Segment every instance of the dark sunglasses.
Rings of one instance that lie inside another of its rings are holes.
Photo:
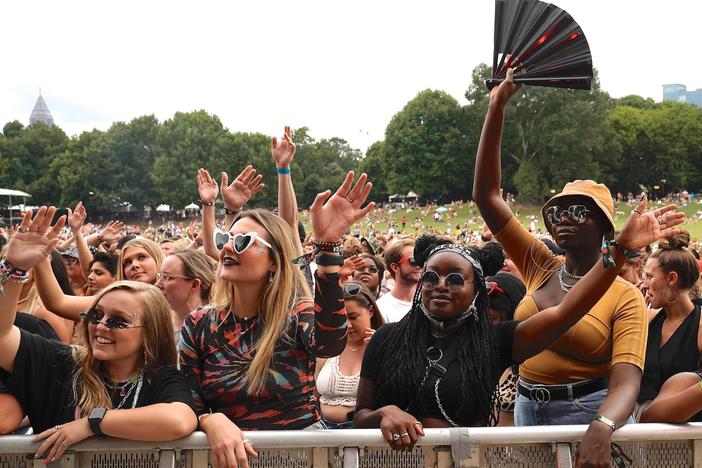
[[[585,222],[588,216],[589,216],[594,212],[583,205],[571,205],[566,207],[558,206],[551,206],[546,211],[546,215],[549,222],[551,225],[560,224],[563,220],[564,216],[568,216],[573,223],[577,224],[581,224]]]
[[[504,295],[507,295],[507,292],[502,289],[496,282],[485,282],[486,289],[488,297],[489,295],[490,297],[493,293],[498,292]]]
[[[433,271],[426,271],[423,275],[420,281],[421,281],[422,289],[429,290],[434,290],[439,284],[442,278],[444,279],[444,284],[447,289],[452,292],[460,291],[465,285],[465,279],[460,273],[451,273],[443,277],[442,277],[437,273]]]
[[[232,235],[227,232],[218,232],[215,236],[215,245],[218,250],[222,250],[228,242],[232,242],[232,246],[235,252],[239,254],[243,253],[257,241],[269,248],[273,250],[272,246],[256,232],[250,232],[245,234],[239,233]]]
[[[418,266],[414,258],[412,257],[403,257],[397,262],[400,263],[407,263],[411,266],[413,267],[417,267]]]
[[[120,330],[143,327],[143,325],[136,325],[127,323],[120,318],[109,318],[103,321],[104,313],[95,309],[80,314],[81,318],[91,324],[97,325],[101,323],[111,330]]]

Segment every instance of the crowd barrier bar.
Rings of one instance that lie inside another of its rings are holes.
[[[245,434],[260,452],[273,455],[267,459],[252,460],[252,467],[286,466],[318,468],[352,468],[382,466],[409,466],[427,468],[490,466],[519,466],[528,456],[531,466],[557,466],[561,468],[573,467],[574,448],[587,430],[586,425],[553,426],[427,429],[413,452],[391,452],[378,429],[360,429],[313,431],[252,431]],[[60,459],[48,466],[53,468],[112,467],[195,468],[207,467],[209,445],[205,433],[195,432],[186,438],[168,442],[139,442],[108,438],[92,438],[74,446]],[[635,449],[637,454],[650,461],[659,456],[656,451],[666,450],[672,463],[659,466],[688,466],[702,468],[702,422],[678,425],[662,424],[633,424],[625,426],[614,433],[613,441],[642,449]],[[1,436],[0,441],[0,468],[31,467],[47,466],[31,458],[40,444],[32,443],[32,436]],[[130,457],[135,460],[132,465],[124,461]],[[151,454],[137,460],[137,454]],[[656,446],[661,448],[651,448],[655,442],[665,442]]]

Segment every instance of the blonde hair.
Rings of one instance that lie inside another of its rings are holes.
[[[143,312],[140,319],[143,329],[144,371],[153,374],[163,366],[176,366],[176,352],[170,306],[160,290],[152,285],[135,281],[119,281],[109,285],[99,292],[91,308],[94,309],[102,298],[110,292],[118,290],[127,291],[135,295],[141,300]],[[88,322],[83,320],[82,325],[87,347],[72,346],[72,356],[77,368],[72,381],[74,400],[83,415],[89,414],[92,409],[99,407],[112,408],[112,401],[103,382],[103,377],[107,377],[102,361],[94,359],[88,336]]]
[[[186,249],[191,243],[190,239],[185,238],[181,238],[172,241],[174,250],[179,250]]]
[[[205,305],[210,302],[210,297],[217,267],[217,263],[210,257],[198,251],[190,249],[182,249],[174,252],[169,255],[177,257],[182,261],[183,265],[184,276],[191,278],[200,280],[200,298]]]
[[[139,247],[144,249],[154,260],[156,264],[158,273],[160,272],[162,263],[164,259],[164,255],[159,245],[154,241],[144,238],[139,237],[128,241],[122,248],[119,253],[117,277],[118,281],[126,280],[124,273],[123,262],[125,253],[129,247]]]
[[[311,292],[300,269],[292,261],[296,256],[297,249],[294,241],[293,232],[288,224],[279,217],[265,210],[256,209],[243,212],[238,219],[250,218],[264,228],[270,236],[270,242],[273,247],[269,252],[276,268],[264,290],[259,312],[259,319],[263,327],[262,333],[250,351],[253,357],[246,373],[247,390],[249,395],[260,394],[264,389],[270,370],[274,350],[280,339],[284,337],[288,325],[291,319],[291,311],[303,302],[312,301]],[[230,309],[234,301],[234,289],[233,285],[221,279],[219,269],[213,296],[213,306],[218,309]]]

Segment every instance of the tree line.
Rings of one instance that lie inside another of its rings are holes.
[[[129,204],[137,210],[166,203],[178,210],[197,199],[195,173],[200,166],[217,175],[226,170],[231,178],[250,163],[263,175],[266,188],[252,200],[256,206],[274,206],[277,202],[277,178],[270,152],[270,136],[258,133],[233,132],[224,127],[219,118],[202,110],[177,114],[162,123],[152,115],[138,117],[129,122],[115,122],[107,131],[91,130],[70,138],[57,126],[49,128],[41,124],[26,127],[16,120],[5,125],[0,136],[0,186],[27,191],[33,195],[31,203],[70,206],[83,199],[92,213],[121,211]],[[539,202],[571,179],[591,178],[606,183],[614,193],[647,191],[654,194],[683,189],[698,192],[702,186],[702,110],[689,105],[669,102],[659,103],[635,95],[613,100],[600,86],[596,76],[592,91],[581,91],[526,87],[513,99],[507,112],[502,149],[503,187],[524,201]],[[445,202],[467,198],[471,191],[475,155],[488,100],[484,80],[491,76],[490,66],[480,65],[474,70],[465,95],[468,102],[465,106],[443,91],[423,90],[388,122],[384,139],[370,146],[365,155],[342,138],[315,140],[304,126],[293,133],[298,150],[292,168],[299,206],[310,206],[317,192],[338,185],[348,169],[367,171],[375,187],[371,197],[377,201],[386,201],[389,194],[415,192],[424,200]]]

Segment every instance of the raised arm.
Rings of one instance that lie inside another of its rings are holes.
[[[623,228],[612,249],[615,266],[606,269],[603,262],[597,262],[590,270],[566,295],[560,304],[543,310],[518,325],[515,332],[513,348],[513,357],[516,362],[520,362],[542,351],[584,316],[600,299],[609,288],[616,277],[626,258],[622,251],[622,246],[635,251],[660,239],[677,234],[679,230],[676,226],[684,221],[684,214],[675,211],[675,205],[670,205],[647,212],[643,212],[646,206],[645,198],[634,211]]]
[[[508,101],[520,87],[513,84],[513,71],[509,69],[505,80],[496,88],[491,91],[488,109],[485,119],[478,148],[475,169],[473,191],[472,196],[491,232],[495,234],[500,232],[512,215],[510,208],[501,196],[501,168],[500,149],[504,123],[505,109]]]
[[[41,207],[33,219],[31,209],[26,212],[19,227],[8,244],[6,252],[6,257],[2,259],[2,272],[0,276],[4,290],[4,295],[0,295],[0,367],[8,372],[12,372],[15,358],[20,342],[20,333],[18,328],[14,326],[17,304],[22,285],[20,281],[27,280],[26,271],[48,256],[58,243],[58,235],[65,222],[63,215],[53,228],[49,225],[56,211],[55,207]]]
[[[201,205],[202,222],[203,244],[205,253],[213,259],[218,260],[219,254],[214,242],[215,222],[215,209],[214,205],[218,195],[219,189],[216,182],[210,175],[206,169],[200,168],[197,175],[197,181],[198,189]]]
[[[361,175],[354,186],[354,172],[350,171],[337,191],[332,195],[330,190],[318,194],[310,208],[315,241],[320,250],[317,260],[318,268],[316,274],[318,280],[315,292],[315,322],[314,333],[309,342],[316,357],[332,357],[341,353],[345,347],[347,325],[346,314],[340,280],[341,261],[336,265],[334,261],[343,260],[340,254],[333,252],[333,246],[340,247],[342,237],[352,224],[366,216],[376,205],[372,202],[363,207],[372,187],[365,173]]]
[[[76,321],[80,321],[80,313],[85,312],[89,309],[94,301],[94,298],[90,296],[70,296],[63,293],[53,273],[49,259],[47,258],[34,267],[34,278],[36,287],[43,304],[49,311],[65,319]]]
[[[295,244],[298,248],[297,255],[302,255],[303,251],[301,242],[297,234],[298,230],[298,206],[292,180],[291,167],[291,163],[295,153],[296,146],[292,139],[292,134],[289,126],[285,126],[283,136],[279,143],[276,137],[272,137],[271,152],[276,165],[278,176],[278,200],[279,214],[290,226],[295,236]]]
[[[72,233],[77,247],[79,263],[83,277],[87,280],[89,273],[90,263],[93,257],[86,240],[83,235],[83,227],[87,214],[86,210],[82,202],[79,202],[73,211],[68,208],[68,214],[67,221]]]

